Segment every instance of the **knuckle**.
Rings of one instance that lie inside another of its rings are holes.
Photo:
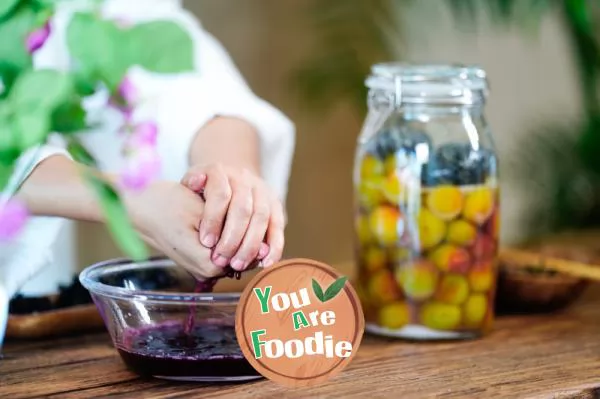
[[[253,211],[253,204],[250,198],[247,198],[242,201],[241,200],[239,204],[236,208],[236,212],[238,216],[245,219],[249,219],[252,215]]]
[[[240,171],[240,177],[246,181],[249,181],[254,177],[252,172],[248,169],[246,168],[242,168]]]
[[[232,195],[231,188],[227,185],[223,185],[219,187],[218,187],[213,194],[214,198],[218,201],[228,201],[230,200]]]
[[[271,209],[265,204],[257,204],[255,207],[254,213],[253,217],[261,222],[269,219],[271,215]]]

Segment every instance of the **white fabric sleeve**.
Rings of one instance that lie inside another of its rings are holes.
[[[158,123],[159,131],[158,147],[163,161],[164,178],[179,180],[187,170],[190,145],[199,129],[215,116],[228,116],[240,118],[253,125],[260,137],[261,171],[264,179],[279,196],[285,202],[295,143],[295,127],[286,116],[270,104],[256,96],[248,86],[234,65],[227,53],[215,38],[203,30],[199,23],[192,15],[180,8],[174,7],[148,18],[167,19],[176,21],[188,31],[194,42],[196,71],[187,73],[167,76],[148,73],[139,68],[134,68],[130,73],[133,83],[139,90],[144,102],[134,115],[135,120],[153,119]]]
[[[62,228],[66,223],[65,219],[54,217],[31,217],[21,233],[12,242],[0,244],[0,288],[9,299],[33,276],[52,260],[52,248]],[[31,173],[38,164],[49,157],[56,155],[62,155],[70,158],[68,152],[57,146],[46,145],[30,149],[18,159],[15,170],[6,188],[19,187]]]

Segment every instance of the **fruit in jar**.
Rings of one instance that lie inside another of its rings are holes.
[[[442,185],[431,190],[426,199],[426,204],[429,210],[437,217],[445,221],[449,221],[453,219],[461,213],[463,206],[463,195],[461,191],[458,187],[450,185]]]
[[[388,255],[390,260],[393,264],[398,265],[407,261],[411,258],[412,252],[409,248],[405,247],[394,247],[389,250],[389,255]]]
[[[466,194],[462,215],[466,219],[478,225],[481,225],[487,221],[490,217],[494,208],[494,198],[492,190],[488,187],[479,187]]]
[[[462,316],[461,308],[459,306],[445,303],[435,302],[427,302],[420,308],[420,319],[422,324],[427,327],[437,330],[452,330],[456,328],[460,325]]]
[[[368,295],[371,301],[372,301],[376,304],[385,304],[398,299],[400,295],[393,274],[388,270],[381,270],[371,277],[368,284]]]
[[[397,269],[396,276],[398,283],[402,289],[403,293],[408,297],[414,300],[425,300],[433,295],[437,286],[439,276],[439,272],[432,263],[423,259],[414,262],[404,264]]]
[[[366,154],[362,160],[360,168],[360,175],[361,179],[370,179],[374,177],[377,177],[382,175],[384,171],[384,165],[379,158],[371,154]]]
[[[359,214],[355,219],[355,228],[356,236],[359,242],[362,246],[368,245],[372,240],[372,235],[370,230],[369,219],[363,214]]]
[[[421,249],[429,249],[434,247],[442,241],[446,234],[446,223],[432,214],[429,210],[422,208],[419,213],[418,218],[419,237]]]
[[[500,215],[498,206],[496,206],[494,211],[493,211],[492,215],[487,222],[485,230],[486,230],[487,234],[496,239],[499,237],[500,229]]]
[[[431,252],[429,259],[441,270],[445,272],[465,273],[469,269],[471,261],[468,251],[464,248],[449,244],[443,244]]]
[[[468,298],[463,306],[463,311],[464,325],[467,327],[477,327],[481,326],[484,321],[488,308],[488,302],[486,296],[482,294],[473,294]]]
[[[402,160],[406,160],[408,155],[414,154],[419,146],[425,146],[431,149],[431,138],[424,132],[416,130],[407,126],[393,126],[395,127],[386,128],[378,132],[373,139],[372,143],[374,152],[383,158],[388,156],[394,154],[396,158],[396,166]]]
[[[484,261],[474,265],[472,269],[469,272],[468,277],[470,289],[474,292],[485,292],[489,291],[492,287],[494,283],[495,277],[495,273],[492,261]]]
[[[475,185],[484,184],[488,177],[495,174],[496,162],[494,154],[489,150],[480,148],[475,150],[471,144],[450,143],[441,146],[430,158],[429,162],[424,167],[424,172],[422,175],[422,183],[426,186],[434,186],[442,184],[467,185]]]
[[[440,302],[456,305],[460,305],[466,300],[469,295],[469,286],[466,276],[455,274],[447,274],[442,278],[434,296],[434,299]]]
[[[476,239],[471,249],[471,253],[475,261],[485,260],[490,259],[494,257],[496,253],[496,245],[494,240],[489,236],[485,234],[480,234]]]
[[[387,260],[387,256],[386,251],[378,247],[374,246],[370,246],[365,250],[364,254],[364,258],[363,262],[368,272],[373,273],[385,268]]]
[[[470,246],[474,243],[477,236],[477,231],[476,227],[472,224],[462,219],[458,219],[449,223],[447,231],[448,230],[446,238],[447,242],[455,244],[461,246]]]
[[[404,200],[405,192],[399,178],[396,174],[390,174],[383,180],[382,185],[382,191],[383,195],[388,202],[395,205],[400,205],[405,203],[405,198]]]
[[[357,195],[359,204],[363,207],[367,209],[371,209],[383,202],[385,198],[382,192],[381,188],[382,178],[374,178],[370,180],[365,180],[360,182],[357,188]]]
[[[383,205],[376,208],[369,217],[369,221],[370,229],[377,241],[383,246],[390,246],[395,245],[403,234],[404,230],[404,221],[399,210],[390,206]]]
[[[408,305],[404,302],[399,301],[387,305],[381,308],[379,312],[379,316],[378,321],[380,326],[391,329],[398,329],[402,327],[408,323],[410,318],[410,313]]]
[[[355,289],[358,297],[363,307],[367,307],[369,303],[369,299],[366,293],[366,290],[362,281],[360,281],[355,285]]]
[[[398,161],[395,153],[392,153],[385,158],[384,165],[384,172],[386,175],[395,174],[398,166]]]

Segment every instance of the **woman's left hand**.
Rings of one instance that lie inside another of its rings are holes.
[[[284,245],[284,237],[285,219],[283,206],[275,194],[259,176],[249,170],[216,164],[193,166],[182,179],[182,184],[195,192],[203,194],[206,204],[199,231],[200,241],[205,247],[213,248],[212,260],[215,265],[222,267],[229,265],[237,271],[243,271],[259,258],[263,267],[267,267],[280,260]]]

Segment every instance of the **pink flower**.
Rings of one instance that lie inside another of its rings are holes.
[[[126,102],[126,104],[130,106],[135,104],[138,99],[138,92],[132,81],[126,76],[121,82],[118,88],[118,93],[122,99]]]
[[[108,106],[113,108],[122,113],[126,120],[129,120],[131,115],[132,111],[129,107],[120,103],[114,97],[110,97],[108,101]]]
[[[155,147],[157,142],[158,129],[156,124],[153,122],[142,122],[134,127],[134,131],[129,138],[127,146],[133,150],[138,148],[151,147]]]
[[[26,39],[26,47],[29,53],[33,53],[42,47],[45,43],[51,33],[51,26],[48,20],[43,26],[29,34]]]
[[[131,154],[121,175],[121,183],[124,188],[136,191],[142,190],[150,183],[158,177],[161,167],[160,157],[154,148],[150,147],[144,147]]]
[[[7,241],[18,235],[26,223],[28,216],[27,208],[19,202],[14,199],[0,205],[0,241]]]

